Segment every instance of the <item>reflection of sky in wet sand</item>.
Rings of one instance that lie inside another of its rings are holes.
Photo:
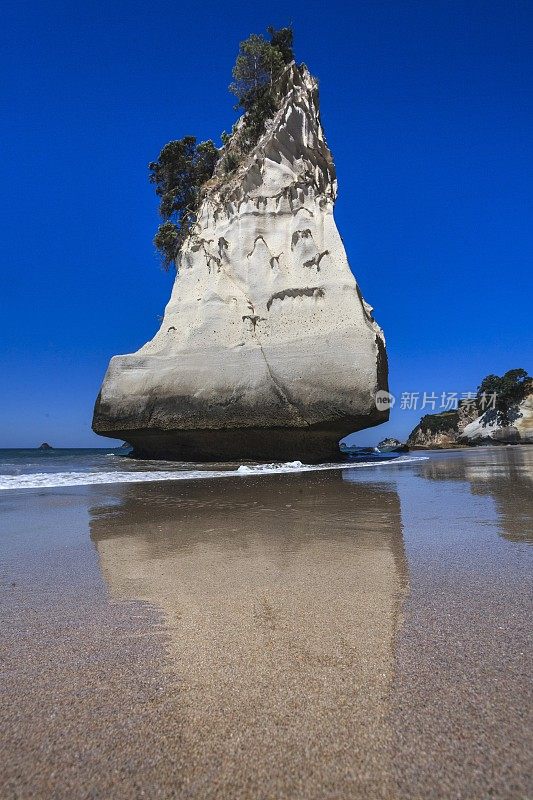
[[[410,590],[403,607],[404,621],[396,638],[395,676],[391,696],[391,725],[393,729],[393,774],[398,797],[414,799],[453,797],[462,800],[474,798],[533,798],[531,751],[532,706],[531,701],[532,628],[531,621],[533,552],[527,541],[533,539],[533,447],[522,446],[485,448],[431,453],[429,460],[390,475],[401,502],[404,543],[409,567]],[[366,483],[376,479],[377,475],[346,473],[343,479]]]
[[[526,446],[511,446],[476,449],[462,452],[459,456],[424,462],[421,468],[421,475],[431,480],[458,481],[468,481],[472,494],[491,496],[495,502],[498,521],[503,536],[511,540],[533,542],[533,530],[531,526],[531,509],[533,498],[533,448]]]
[[[310,474],[169,486],[153,484],[120,487],[120,504],[92,509],[91,534],[98,550],[102,571],[115,599],[146,599],[164,612],[180,699],[181,733],[178,768],[191,795],[238,797],[354,797],[358,791],[373,797],[391,797],[388,763],[390,740],[388,697],[393,673],[394,639],[407,583],[398,494],[386,484],[360,485],[347,483],[339,474]]]

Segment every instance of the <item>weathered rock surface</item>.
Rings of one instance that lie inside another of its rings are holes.
[[[211,460],[242,458],[319,460],[339,456],[338,440],[350,432],[385,422],[389,414],[375,408],[374,393],[388,387],[384,338],[353,277],[333,215],[337,186],[334,166],[319,119],[317,84],[305,67],[288,66],[285,91],[281,107],[254,149],[229,178],[218,171],[207,186],[194,231],[182,247],[178,273],[160,331],[136,353],[112,358],[95,409],[93,427],[96,433],[127,440],[137,456]]]
[[[480,415],[476,406],[472,404],[461,406],[455,411],[432,415],[426,415],[410,434],[406,444],[413,449],[436,449],[487,444],[522,444],[533,443],[533,394],[528,394],[520,403],[510,407],[507,412],[508,424],[503,424],[501,416],[493,409],[489,409]]]
[[[380,453],[384,453],[407,452],[409,448],[406,443],[402,443],[401,441],[397,439],[392,437],[388,437],[380,441],[376,447],[376,448]]]
[[[459,444],[512,444],[517,443],[522,444],[533,443],[533,394],[528,394],[521,403],[511,407],[507,413],[508,425],[503,425],[494,410],[489,410],[464,427],[458,438]]]
[[[407,440],[407,446],[411,449],[441,449],[457,446],[459,436],[467,425],[480,415],[476,405],[472,403],[458,405],[458,409],[435,414],[425,415],[417,426],[411,432]]]
[[[407,445],[409,449],[445,449],[457,446],[457,431],[452,427],[442,431],[432,431],[419,425],[411,433],[407,441]]]

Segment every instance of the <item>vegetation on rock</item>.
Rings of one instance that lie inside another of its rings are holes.
[[[502,376],[491,374],[485,377],[482,381],[473,400],[459,401],[459,409],[433,414],[428,414],[422,417],[419,423],[411,433],[408,439],[413,440],[419,431],[427,435],[436,435],[450,432],[457,433],[460,419],[460,410],[471,408],[477,416],[492,408],[496,409],[499,425],[506,426],[510,424],[509,413],[510,409],[520,403],[528,393],[533,392],[533,379],[524,369],[519,368],[508,371]]]
[[[270,36],[270,45],[279,51],[285,64],[291,63],[294,59],[293,42],[294,37],[292,27],[290,26],[279,29],[275,29],[270,25],[267,29]]]
[[[269,27],[270,42],[261,35],[253,34],[240,44],[238,56],[232,72],[233,80],[228,89],[238,98],[236,108],[242,108],[245,113],[242,125],[238,132],[240,149],[243,154],[254,145],[264,131],[265,122],[274,115],[279,101],[278,82],[286,64],[293,60],[293,33],[291,28],[276,30]]]
[[[457,411],[448,411],[437,414],[429,414],[422,417],[417,428],[424,431],[427,431],[432,434],[444,433],[450,430],[455,430],[457,427],[459,416]]]
[[[219,150],[211,140],[198,143],[194,135],[170,142],[163,147],[156,161],[149,163],[150,181],[156,188],[156,194],[160,198],[159,211],[162,221],[154,238],[154,244],[160,253],[165,269],[175,266],[180,248],[194,226],[206,183],[214,174],[216,165],[220,161],[223,175],[231,174],[257,142],[264,131],[266,121],[275,114],[280,100],[279,81],[286,65],[293,60],[293,32],[291,27],[276,29],[268,27],[270,42],[263,35],[253,34],[240,43],[239,52],[232,73],[234,79],[229,89],[238,98],[236,108],[242,108],[244,114],[238,125],[234,126],[231,136],[224,132],[222,138],[223,148]]]
[[[161,151],[157,160],[149,164],[150,174],[150,182],[156,185],[156,193],[160,200],[159,211],[163,222],[159,227],[154,239],[154,243],[161,253],[164,266],[168,269],[175,262],[179,248],[194,224],[201,197],[201,188],[212,175],[219,156],[219,151],[211,140],[197,143],[195,137],[187,136],[182,139],[169,142]]]
[[[499,414],[501,423],[505,425],[509,424],[508,412],[510,407],[521,402],[527,394],[533,390],[533,378],[522,368],[508,370],[502,377],[492,374],[485,377],[478,388],[477,397],[478,406],[482,408],[484,399],[495,396],[495,407]]]

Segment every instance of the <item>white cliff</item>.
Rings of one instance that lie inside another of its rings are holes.
[[[387,388],[387,370],[383,334],[372,317],[372,309],[364,302],[351,271],[333,215],[337,186],[334,166],[320,123],[316,82],[305,67],[288,66],[279,110],[257,145],[230,176],[223,175],[222,162],[207,185],[195,226],[180,252],[178,273],[159,333],[136,353],[112,358],[96,405],[93,425],[95,432],[129,441],[138,456],[215,459],[237,458],[297,458],[319,460],[337,455],[337,441],[350,432],[386,421],[387,413],[376,409],[374,392]]]
[[[459,444],[485,444],[498,443],[509,444],[518,443],[522,444],[533,443],[533,394],[527,394],[520,403],[512,406],[507,413],[508,424],[503,425],[500,416],[492,409],[488,410],[465,427],[458,438]]]
[[[509,406],[505,418],[497,410],[490,408],[480,414],[476,404],[465,404],[454,411],[425,416],[411,433],[407,441],[408,447],[412,449],[437,449],[461,446],[493,444],[526,444],[533,443],[533,393],[528,393],[522,400]]]

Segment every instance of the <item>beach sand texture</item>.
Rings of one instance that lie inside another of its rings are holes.
[[[0,780],[2,798],[154,797],[249,798],[525,798],[530,796],[531,675],[531,498],[533,457],[525,447],[431,455],[430,461],[364,470],[38,490],[2,493],[0,641],[2,661]]]

